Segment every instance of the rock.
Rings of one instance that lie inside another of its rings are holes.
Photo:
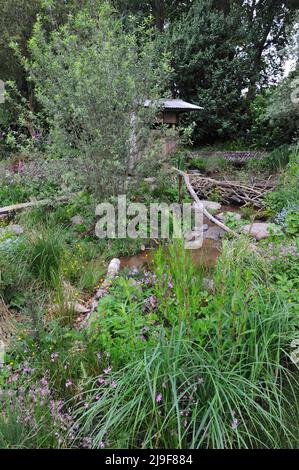
[[[203,237],[203,233],[202,229],[201,231],[194,230],[190,230],[184,233],[184,239],[187,241],[193,241]]]
[[[116,259],[112,259],[109,265],[107,273],[107,277],[110,278],[114,278],[118,274],[120,267],[121,262],[120,261],[119,259],[115,258]]]
[[[225,232],[224,230],[219,227],[211,227],[207,230],[209,231],[204,232],[204,238],[207,239],[211,239],[217,241],[222,238]]]
[[[254,222],[256,223],[245,225],[241,228],[241,232],[248,234],[252,236],[257,240],[261,240],[270,236],[271,235],[269,231],[270,224],[269,223],[259,222]]]
[[[209,228],[207,224],[203,224],[202,226],[196,227],[195,226],[193,230],[189,230],[184,233],[184,239],[187,241],[192,241],[200,239],[203,239],[203,232],[208,230]]]
[[[231,219],[235,219],[237,221],[241,220],[242,217],[241,214],[233,212],[227,211],[229,212],[223,212],[216,215],[217,219],[224,223],[225,219],[225,218],[229,216]]]
[[[198,227],[194,227],[194,230],[197,231],[207,231],[209,228],[208,224],[204,224]]]
[[[83,224],[84,220],[83,219],[80,215],[77,215],[71,218],[71,220],[72,224],[75,225],[79,225]]]
[[[199,201],[203,204],[204,208],[208,210],[219,211],[221,208],[221,204],[213,201],[205,200],[204,200]],[[195,209],[197,205],[194,201],[193,206]]]
[[[12,224],[0,229],[0,237],[5,235],[10,234],[15,235],[13,234],[19,235],[23,233],[24,231],[23,227],[19,225],[15,224]]]
[[[184,248],[187,250],[198,250],[202,248],[203,244],[203,237],[201,233],[201,236],[197,237],[196,237],[192,240],[189,241],[185,240],[184,244]]]

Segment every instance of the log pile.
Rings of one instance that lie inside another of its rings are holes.
[[[209,199],[216,194],[220,201],[225,204],[229,204],[234,203],[242,205],[251,205],[258,208],[262,208],[264,206],[263,199],[267,193],[274,190],[276,183],[271,176],[265,180],[257,180],[251,183],[245,183],[238,181],[218,180],[207,177],[190,174],[190,181],[199,199]]]

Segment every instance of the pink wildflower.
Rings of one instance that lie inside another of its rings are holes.
[[[162,401],[162,395],[160,392],[156,397],[156,402],[159,403]]]

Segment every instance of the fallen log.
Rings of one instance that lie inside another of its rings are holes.
[[[16,204],[0,208],[0,215],[7,215],[11,212],[13,212],[24,209],[36,206],[45,204],[46,202],[45,200],[42,200],[38,201],[32,201],[25,203]]]
[[[12,212],[14,212],[28,208],[33,207],[41,206],[50,204],[54,201],[53,200],[49,198],[47,199],[30,201],[25,203],[16,204],[0,208],[0,215],[7,215]],[[62,196],[55,199],[55,201],[57,201],[61,202],[77,195],[79,194],[77,193],[70,193],[72,194]]]

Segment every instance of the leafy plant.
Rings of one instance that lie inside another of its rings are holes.
[[[299,209],[297,210],[290,210],[286,216],[285,221],[285,229],[287,234],[291,236],[299,236]]]
[[[285,208],[298,205],[299,197],[299,174],[298,167],[299,155],[298,148],[294,148],[294,149],[290,157],[290,161],[288,166],[285,171],[282,175],[278,186],[276,190],[267,194],[265,198],[266,206],[268,210],[272,215],[276,215]]]
[[[196,158],[192,158],[189,163],[189,166],[201,171],[205,171],[207,167],[207,162],[205,159],[198,157],[194,157]]]
[[[120,278],[116,286],[110,289],[109,295],[103,298],[99,306],[98,312],[96,312],[91,320],[91,328],[94,334],[98,336],[100,342],[111,357],[114,364],[125,364],[133,355],[137,355],[143,351],[148,342],[152,342],[155,338],[158,330],[157,324],[158,316],[154,309],[145,312],[145,300],[146,296],[150,297],[150,293],[146,288],[146,292],[142,293],[142,282],[130,284],[126,279]]]

